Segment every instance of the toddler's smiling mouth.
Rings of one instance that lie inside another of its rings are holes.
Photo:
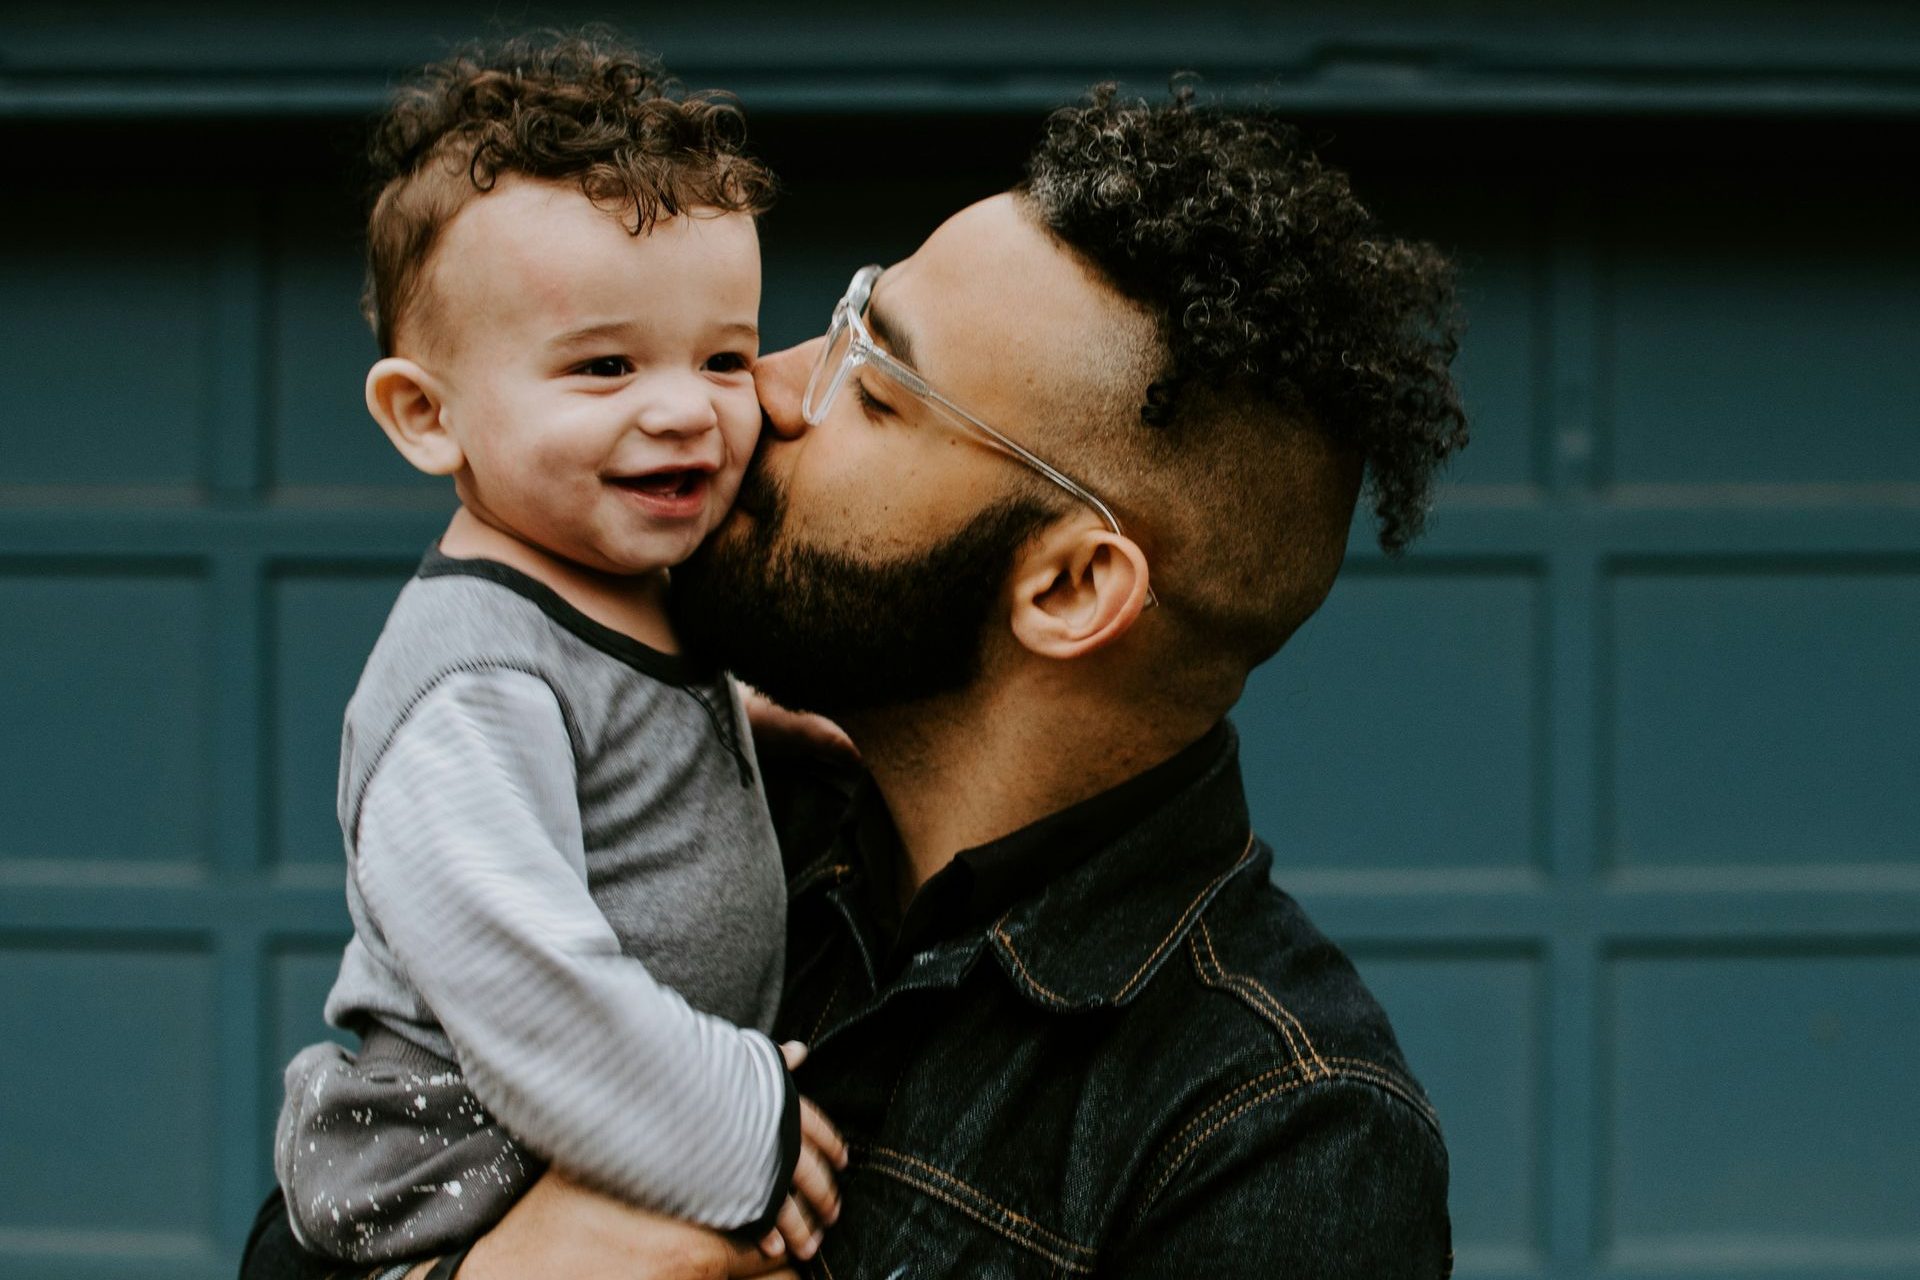
[[[702,466],[659,470],[642,475],[606,477],[608,483],[633,499],[645,510],[657,518],[682,519],[698,515],[705,507],[711,484],[711,470]]]

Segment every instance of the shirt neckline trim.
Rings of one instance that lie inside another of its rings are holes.
[[[535,605],[549,619],[590,646],[660,682],[682,688],[697,683],[709,682],[718,677],[718,670],[682,655],[665,653],[587,616],[544,583],[509,565],[487,558],[459,558],[447,556],[436,544],[428,549],[414,577],[421,579],[461,576],[476,578],[507,589]]]

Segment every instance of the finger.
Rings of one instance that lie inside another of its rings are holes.
[[[843,1137],[822,1111],[812,1103],[803,1099],[801,1109],[801,1125],[803,1142],[817,1148],[836,1170],[844,1170],[848,1164],[848,1151]]]
[[[825,754],[846,756],[856,760],[861,759],[857,747],[849,735],[836,723],[822,716],[810,714],[803,716],[797,728],[805,741],[816,750]]]
[[[732,677],[733,683],[739,692],[750,719],[754,719],[762,713],[777,712],[782,710],[755,687],[736,677]]]
[[[780,1256],[771,1257],[763,1249],[750,1246],[734,1245],[729,1256],[727,1275],[730,1280],[780,1280],[783,1276],[797,1280],[799,1274],[787,1264],[783,1249]]]
[[[791,1072],[798,1069],[808,1056],[808,1046],[798,1041],[788,1041],[781,1044],[780,1048],[787,1070]]]
[[[777,1258],[784,1256],[785,1250],[785,1243],[777,1227],[769,1230],[759,1243],[759,1250],[770,1257]]]
[[[833,1174],[822,1154],[810,1144],[803,1143],[793,1176],[793,1187],[796,1195],[811,1212],[816,1221],[830,1226],[839,1216],[839,1194]]]
[[[793,1197],[789,1196],[782,1207],[777,1223],[780,1234],[784,1237],[793,1258],[802,1261],[810,1260],[819,1246],[820,1232],[810,1219],[802,1205]]]

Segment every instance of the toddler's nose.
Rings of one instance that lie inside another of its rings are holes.
[[[702,379],[693,378],[657,383],[637,414],[637,424],[644,433],[652,436],[671,437],[697,435],[718,427],[718,414],[709,388]]]

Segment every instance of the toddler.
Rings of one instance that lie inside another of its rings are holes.
[[[728,677],[677,648],[663,609],[667,575],[728,512],[762,421],[752,379],[760,285],[755,217],[770,199],[771,176],[739,150],[739,113],[725,101],[682,93],[651,63],[601,37],[565,37],[446,60],[403,89],[375,134],[367,309],[383,353],[365,381],[370,413],[412,466],[452,478],[460,507],[389,615],[346,713],[338,796],[354,934],[325,1007],[328,1020],[360,1037],[357,1054],[323,1042],[289,1064],[274,1161],[298,1238],[349,1263],[387,1263],[458,1249],[495,1222],[548,1163],[621,1199],[807,1255],[835,1206],[828,1166],[844,1159],[823,1119],[797,1097],[781,1050],[766,1037],[782,989],[785,884],[740,700]]]

